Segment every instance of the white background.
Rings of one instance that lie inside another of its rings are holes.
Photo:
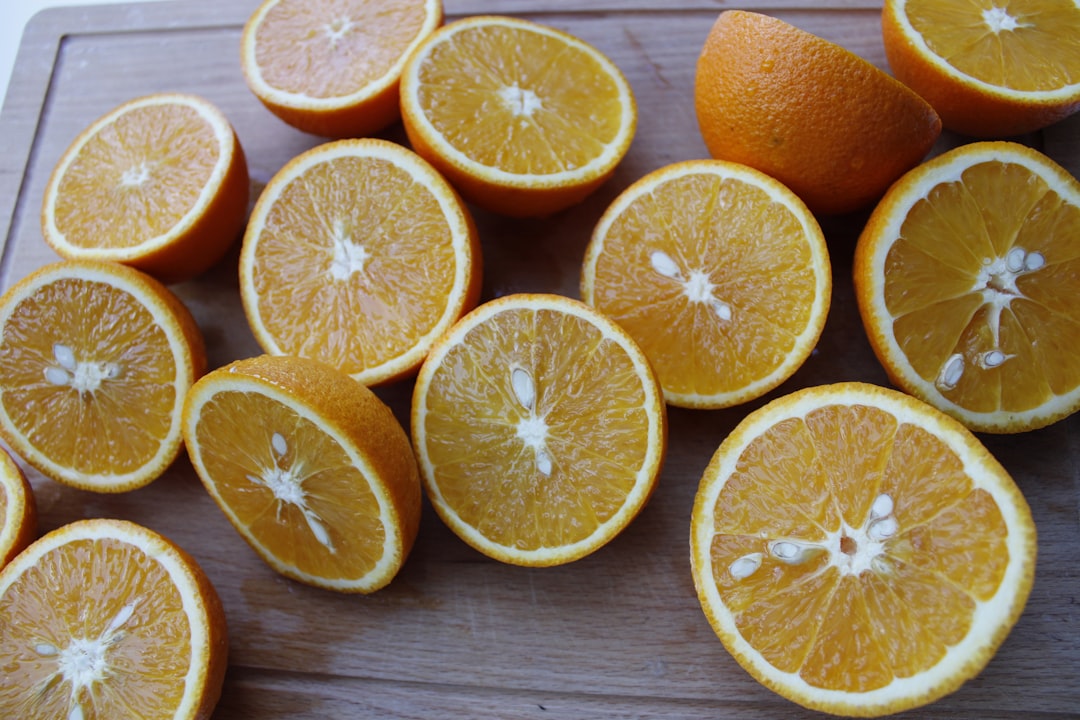
[[[97,5],[121,2],[129,2],[133,0],[0,0],[0,99],[5,97],[11,74],[25,25],[34,14],[47,7],[83,5]],[[155,0],[138,0],[144,2]]]

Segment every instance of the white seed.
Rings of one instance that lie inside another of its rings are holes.
[[[952,390],[957,386],[964,372],[965,366],[963,355],[958,353],[950,356],[943,366],[936,383],[939,389],[946,390]]]
[[[729,571],[733,578],[737,580],[742,580],[754,574],[760,567],[762,563],[763,557],[762,553],[758,552],[745,555],[732,562],[729,567]]]
[[[654,270],[664,276],[673,279],[681,279],[681,273],[678,265],[671,257],[662,251],[657,250],[650,253],[650,261]]]
[[[1024,268],[1025,262],[1025,258],[1027,254],[1025,250],[1016,246],[1008,252],[1006,256],[1006,268],[1011,272],[1015,273],[1019,272]]]
[[[722,301],[715,298],[711,300],[710,304],[716,316],[723,321],[730,321],[732,318],[732,311],[730,306]]]
[[[131,618],[134,612],[135,607],[135,603],[133,602],[124,606],[110,622],[108,627],[105,633],[110,633],[114,632],[127,623]]]
[[[871,508],[871,518],[875,519],[887,517],[893,513],[894,505],[892,498],[887,494],[883,493],[878,496],[874,501]]]
[[[536,467],[539,472],[546,477],[550,477],[553,469],[553,465],[551,457],[545,448],[537,448],[536,453]]]
[[[68,715],[68,720],[84,720],[84,714],[80,704],[76,703],[72,708]]]
[[[58,364],[63,368],[73,372],[78,364],[70,347],[56,342],[53,347],[53,351],[54,357]]]
[[[773,555],[779,559],[784,560],[791,560],[798,556],[800,552],[800,548],[792,542],[780,541],[772,544],[770,550]]]
[[[899,528],[897,520],[894,517],[890,516],[878,520],[870,524],[867,533],[868,537],[872,540],[878,541],[886,539],[895,535]]]
[[[51,366],[44,369],[44,378],[50,383],[57,386],[64,386],[70,384],[71,378],[67,371],[59,367]]]
[[[34,646],[34,651],[38,654],[44,656],[53,656],[58,653],[58,649],[53,645],[49,643],[39,643]]]
[[[271,443],[272,448],[279,457],[285,455],[288,449],[287,443],[284,437],[279,433],[276,432],[272,434]]]
[[[1002,365],[1006,359],[1006,355],[1001,351],[996,349],[986,352],[982,357],[982,363],[985,368],[993,368]]]
[[[1038,270],[1045,265],[1045,258],[1040,252],[1032,252],[1027,255],[1024,262],[1024,269],[1030,271]]]
[[[516,397],[519,403],[526,409],[533,409],[535,401],[535,385],[532,377],[530,373],[522,368],[514,368],[511,373],[511,383]]]
[[[326,528],[316,514],[305,507],[301,507],[303,514],[312,533],[317,541],[332,553],[334,553],[335,549],[329,534]]]

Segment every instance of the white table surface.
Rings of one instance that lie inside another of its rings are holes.
[[[123,2],[151,2],[156,0],[0,0],[0,99],[5,97],[24,28],[31,17],[45,8],[59,6],[96,5]]]

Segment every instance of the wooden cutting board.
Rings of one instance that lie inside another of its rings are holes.
[[[670,455],[652,503],[624,534],[595,554],[569,566],[533,570],[501,565],[470,550],[446,529],[427,505],[419,539],[402,572],[388,588],[368,597],[343,596],[299,585],[275,575],[241,540],[208,497],[184,457],[146,489],[117,496],[102,496],[62,487],[30,471],[46,531],[81,517],[110,516],[138,521],[172,538],[199,559],[223,598],[231,632],[230,668],[215,719],[369,717],[522,718],[740,718],[813,717],[760,686],[733,661],[712,632],[698,604],[689,573],[688,542],[691,503],[700,475],[716,447],[746,412],[767,398],[744,407],[713,412],[670,410]],[[5,288],[32,269],[56,259],[41,239],[38,216],[44,184],[59,155],[85,125],[124,100],[155,91],[188,91],[208,97],[231,117],[247,154],[256,192],[289,158],[321,141],[280,123],[255,100],[243,83],[238,60],[239,32],[257,0],[191,0],[143,5],[56,9],[36,16],[26,31],[0,121],[0,282]],[[547,220],[522,222],[476,212],[485,256],[484,299],[516,291],[553,291],[576,297],[580,265],[591,228],[616,194],[643,174],[670,162],[707,156],[693,116],[692,84],[696,55],[723,2],[640,0],[445,0],[448,18],[485,12],[518,14],[574,33],[606,52],[627,73],[640,105],[640,125],[634,144],[614,178],[586,203]],[[954,694],[910,716],[964,718],[1060,718],[1080,715],[1080,415],[1043,430],[1019,436],[983,438],[1025,491],[1038,525],[1041,543],[1035,586],[1024,615],[986,670]],[[817,351],[794,377],[769,397],[807,385],[851,379],[887,383],[863,335],[851,291],[849,259],[865,214],[824,221],[836,282],[831,315]],[[207,338],[211,366],[259,353],[239,306],[235,253],[206,276],[174,288],[192,310]],[[859,0],[743,2],[740,7],[768,12],[839,43],[884,68],[877,3]],[[1080,170],[1080,124],[1076,118],[1022,140],[1045,151],[1076,175]],[[378,391],[405,424],[411,388],[408,382]],[[399,125],[384,136],[404,142]],[[937,150],[961,141],[946,134]]]

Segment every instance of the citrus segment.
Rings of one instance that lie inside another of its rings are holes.
[[[181,451],[180,411],[185,393],[207,364],[202,336],[189,311],[173,293],[145,273],[119,264],[89,260],[71,260],[48,265],[28,275],[0,297],[0,432],[17,454],[46,475],[62,483],[93,491],[116,492],[142,487],[161,475]]]
[[[179,94],[154,94],[126,102],[89,125],[69,147],[55,166],[44,194],[42,224],[45,241],[64,258],[115,261],[134,266],[165,282],[178,282],[198,275],[217,263],[241,233],[246,216],[249,190],[247,165],[239,142],[226,117],[213,104],[198,96]]]
[[[774,179],[743,165],[711,160],[680,162],[654,171],[628,188],[609,207],[594,230],[583,264],[581,291],[583,300],[620,324],[646,353],[656,371],[669,404],[686,407],[723,408],[758,397],[786,380],[807,359],[822,331],[830,302],[831,272],[825,240],[815,219],[797,197]]]
[[[7,452],[0,448],[0,569],[4,566],[36,538],[37,532],[37,508],[33,491],[23,472]]]
[[[226,667],[228,639],[224,612],[212,585],[193,558],[172,542],[150,530],[126,521],[96,519],[73,522],[43,536],[0,572],[0,616],[8,619],[0,636],[0,665],[4,666],[5,682],[0,685],[0,716],[23,719],[151,717],[181,720],[207,720],[219,699]]]
[[[883,11],[883,37],[886,56],[894,75],[925,98],[939,113],[946,128],[977,137],[999,137],[1031,132],[1056,122],[1080,109],[1080,51],[1076,42],[1080,26],[1080,7],[1071,0],[1011,0],[1007,3],[971,2],[967,0],[886,0]]]
[[[1015,143],[983,142],[963,146],[931,160],[897,182],[871,216],[856,247],[854,274],[857,301],[872,346],[894,383],[952,415],[971,428],[987,432],[1017,432],[1045,426],[1080,409],[1080,361],[1073,350],[1080,341],[1080,315],[1074,302],[1080,291],[1080,185],[1065,170],[1039,152]]]
[[[241,64],[247,86],[268,109],[288,124],[307,132],[328,137],[362,137],[378,132],[399,118],[399,83],[404,62],[413,49],[442,22],[443,10],[440,0],[398,0],[392,3],[375,0],[265,0],[248,19],[241,38]]]
[[[344,592],[371,592],[388,584],[399,570],[413,544],[419,525],[421,490],[414,457],[406,435],[389,408],[368,389],[334,368],[317,361],[283,356],[262,356],[241,360],[207,374],[192,388],[184,407],[184,437],[194,467],[209,492],[239,533],[270,566],[287,577],[316,586]]]
[[[746,164],[774,177],[797,194],[815,213],[834,214],[856,210],[876,200],[896,178],[923,159],[939,136],[941,123],[933,108],[912,91],[875,66],[841,47],[771,16],[746,11],[722,11],[710,31],[698,59],[695,80],[695,108],[702,137],[712,157]]]
[[[434,340],[478,302],[481,277],[481,250],[471,217],[452,189],[426,162],[404,147],[380,139],[341,140],[316,147],[293,159],[270,180],[253,212],[244,240],[240,260],[240,285],[244,309],[256,339],[267,353],[298,355],[327,362],[367,385],[387,382],[415,372]]]
[[[1024,497],[1003,468],[968,430],[952,419],[906,394],[858,382],[804,389],[778,399],[747,416],[721,444],[702,477],[693,508],[691,526],[692,571],[703,610],[725,646],[751,675],[778,693],[809,708],[844,715],[876,716],[918,707],[950,693],[983,669],[1022,612],[1033,582],[1037,533]]]
[[[610,176],[627,151],[636,128],[637,113],[632,90],[619,69],[597,49],[575,37],[543,25],[509,17],[477,16],[447,24],[425,40],[407,62],[402,78],[401,100],[403,124],[413,147],[451,181],[467,200],[491,211],[514,216],[547,215],[580,202]]]
[[[438,343],[418,374],[412,408],[412,437],[428,497],[443,520],[463,540],[486,555],[508,563],[536,566],[563,564],[590,554],[616,536],[641,510],[655,486],[666,447],[666,418],[660,389],[645,356],[620,327],[579,301],[546,294],[519,294],[487,302],[465,317]]]

